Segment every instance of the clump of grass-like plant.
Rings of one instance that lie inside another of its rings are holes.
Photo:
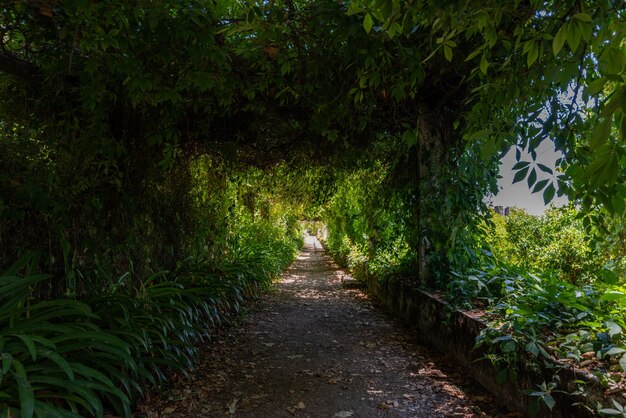
[[[49,275],[35,274],[36,258],[34,253],[26,254],[0,277],[0,417],[103,417],[106,409],[114,409],[119,416],[130,417],[133,401],[142,395],[147,386],[163,384],[172,372],[186,373],[197,358],[199,343],[207,338],[212,326],[218,325],[226,314],[238,311],[243,300],[268,284],[292,259],[301,242],[295,232],[290,235],[268,225],[253,226],[246,230],[229,256],[219,259],[190,258],[181,262],[175,270],[158,272],[141,281],[129,273],[121,275],[105,294],[89,297],[81,301],[69,297],[50,300],[36,300],[36,289],[50,279]]]

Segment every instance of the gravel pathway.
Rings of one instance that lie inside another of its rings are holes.
[[[139,407],[135,416],[152,418],[171,417],[330,417],[513,417],[517,414],[505,414],[495,409],[492,397],[481,389],[476,382],[454,366],[443,356],[419,344],[405,329],[376,307],[368,295],[357,289],[346,289],[341,285],[343,273],[329,258],[316,238],[307,236],[305,248],[275,287],[252,306],[239,326],[221,330],[207,347],[204,358],[188,379],[180,379],[160,395],[149,398]]]

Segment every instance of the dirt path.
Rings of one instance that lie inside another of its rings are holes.
[[[493,407],[492,398],[478,388],[478,384],[431,350],[417,344],[406,331],[374,307],[368,296],[360,290],[343,288],[341,284],[342,271],[332,264],[315,238],[307,237],[305,248],[277,285],[276,290],[263,297],[239,327],[227,329],[215,338],[189,381],[183,379],[158,398],[150,399],[140,406],[135,417],[329,417],[502,417]]]

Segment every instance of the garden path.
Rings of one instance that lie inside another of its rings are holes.
[[[496,410],[491,396],[483,391],[474,380],[452,365],[448,359],[417,342],[414,336],[375,306],[375,302],[362,290],[344,288],[341,283],[344,273],[331,261],[315,237],[307,237],[304,249],[274,288],[249,307],[249,312],[237,326],[222,329],[208,345],[203,359],[188,379],[180,379],[158,396],[152,395],[138,409],[136,416],[149,418],[178,417],[322,417],[326,418],[363,417],[488,417],[516,416]]]

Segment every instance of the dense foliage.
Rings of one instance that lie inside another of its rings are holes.
[[[493,214],[493,229],[487,240],[495,258],[508,265],[516,266],[532,273],[552,273],[561,280],[580,285],[587,284],[597,281],[604,281],[614,284],[626,273],[626,260],[623,246],[614,243],[622,241],[621,236],[624,225],[619,220],[606,215],[594,217],[603,220],[601,225],[593,225],[583,222],[583,212],[571,206],[550,209],[542,216],[533,216],[513,207],[507,216]]]
[[[139,277],[131,271],[104,282],[109,288],[80,299],[67,297],[42,300],[36,298],[33,291],[50,281],[50,275],[32,273],[38,268],[34,253],[25,256],[0,277],[0,348],[2,360],[2,372],[0,382],[0,403],[4,415],[15,416],[103,416],[103,402],[122,416],[130,416],[132,402],[150,384],[163,384],[172,371],[185,372],[193,365],[199,350],[197,343],[208,337],[212,327],[220,323],[223,317],[237,310],[243,299],[265,286],[291,261],[300,243],[299,234],[264,223],[250,224],[242,229],[229,249],[230,255],[220,259],[189,258],[180,262],[175,270],[157,272],[147,277]]]
[[[414,277],[417,284],[473,294],[474,277],[499,277],[482,286],[494,301],[508,295],[504,277],[519,276],[517,298],[547,289],[551,295],[577,295],[573,286],[606,282],[614,288],[593,287],[589,298],[622,294],[623,275],[626,145],[626,6],[623,1],[501,1],[291,0],[240,2],[232,0],[151,1],[9,0],[0,5],[0,262],[2,300],[0,401],[25,417],[55,412],[103,414],[102,398],[123,415],[145,382],[159,382],[168,370],[190,365],[195,350],[190,344],[203,336],[202,322],[214,320],[250,290],[265,283],[287,263],[298,243],[296,218],[318,219],[327,223],[329,249],[361,274],[391,280],[398,275]],[[489,212],[483,196],[496,191],[498,156],[512,146],[530,151],[531,160],[515,164],[516,176],[546,200],[565,193],[583,212],[580,218],[566,211],[538,221],[517,213],[508,221],[495,220],[500,235],[489,237]],[[535,162],[540,142],[550,140],[563,155],[553,168]],[[620,302],[609,297],[597,312],[598,318],[608,317]],[[547,287],[533,285],[526,270],[549,276]],[[113,356],[115,367],[101,366]]]
[[[589,367],[609,393],[618,387],[626,370],[626,341],[625,336],[626,290],[624,286],[624,246],[618,245],[623,229],[623,220],[604,213],[589,213],[571,205],[566,207],[548,209],[543,216],[533,216],[513,207],[505,217],[494,212],[485,225],[487,248],[479,265],[468,270],[453,272],[446,289],[447,296],[454,306],[482,311],[488,324],[477,341],[477,346],[486,348],[485,358],[497,368],[499,380],[517,379],[520,369],[543,367],[545,379],[527,392],[539,402],[551,409],[555,406],[555,393],[564,393],[559,378],[561,368],[568,365]],[[609,408],[597,407],[606,414],[617,414],[621,407],[617,402]],[[591,222],[601,219],[599,224]]]

